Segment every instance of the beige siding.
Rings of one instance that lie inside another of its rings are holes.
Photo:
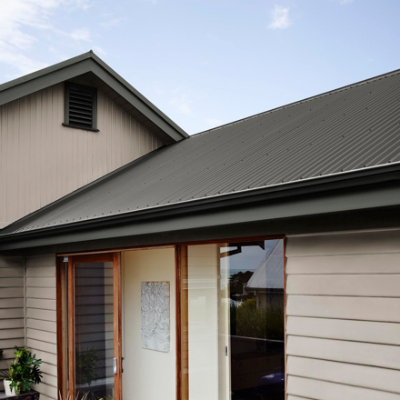
[[[10,359],[14,358],[14,345],[22,346],[25,344],[24,313],[24,283],[25,279],[24,262],[23,258],[13,258],[0,256],[0,349],[4,350],[4,361],[0,361],[0,369],[5,369]],[[3,382],[0,378],[0,391],[3,390]]]
[[[64,121],[64,84],[58,84],[0,107],[0,186],[2,190],[0,198],[0,229],[12,222],[28,214],[131,161],[161,146],[161,141],[153,134],[100,90],[98,92],[98,127],[101,132],[93,132],[61,126]]]
[[[57,399],[57,360],[56,337],[56,258],[54,254],[49,256],[31,257],[26,260],[26,344],[38,358],[42,358],[42,366],[43,376],[42,383],[35,388],[41,393],[41,400]]]
[[[400,400],[400,231],[372,232],[289,237],[287,243],[287,370],[288,378],[287,383],[288,399],[342,400],[375,399]]]

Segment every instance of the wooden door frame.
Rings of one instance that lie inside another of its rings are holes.
[[[176,330],[176,400],[188,400],[189,390],[189,374],[183,372],[188,369],[188,359],[184,359],[184,355],[189,353],[183,341],[187,340],[188,331],[183,330],[188,318],[188,304],[187,294],[183,289],[184,280],[188,278],[187,264],[188,246],[213,244],[276,240],[283,240],[284,246],[283,254],[284,260],[284,305],[285,359],[285,387],[287,383],[286,358],[286,278],[286,237],[282,235],[260,236],[240,238],[231,238],[146,246],[136,246],[116,248],[105,250],[87,252],[65,253],[58,254],[57,267],[57,352],[58,390],[64,400],[66,399],[66,357],[65,320],[65,296],[66,277],[65,271],[62,267],[62,256],[68,257],[68,261],[72,264],[78,260],[97,262],[102,261],[112,261],[114,265],[114,332],[116,328],[115,324],[118,324],[117,335],[114,335],[114,353],[118,351],[118,375],[115,379],[115,391],[119,390],[120,398],[114,400],[122,400],[122,320],[121,316],[122,308],[121,271],[121,251],[162,249],[167,248],[175,248],[175,270]],[[73,274],[67,274],[72,281],[69,287],[73,287]],[[69,400],[75,400],[73,395]],[[74,351],[71,355],[74,359]],[[287,394],[285,389],[285,399]]]
[[[57,296],[56,300],[57,306],[57,350],[58,394],[65,400],[67,399],[74,400],[76,396],[75,391],[75,292],[75,269],[74,264],[78,263],[93,262],[113,262],[113,306],[114,356],[117,360],[117,372],[114,376],[114,396],[115,400],[122,400],[122,321],[121,314],[122,310],[121,283],[121,252],[110,253],[94,254],[87,255],[69,256],[67,269],[60,256],[57,261],[57,271],[56,276]]]

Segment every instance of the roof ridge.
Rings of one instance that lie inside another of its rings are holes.
[[[254,114],[250,116],[226,123],[210,129],[199,132],[190,136],[190,138],[204,134],[210,133],[217,130],[230,126],[244,122],[251,119],[255,118],[287,108],[310,101],[329,95],[335,93],[346,90],[366,84],[370,83],[374,81],[389,77],[400,73],[400,68],[392,71],[369,78],[346,85],[324,92],[318,94],[280,106],[271,109],[266,111]]]
[[[190,136],[185,131],[120,75],[91,50],[87,52],[7,82],[0,85],[0,105],[13,101],[37,91],[88,72],[94,73],[97,77],[114,90],[162,131],[168,139],[168,143],[179,141]]]

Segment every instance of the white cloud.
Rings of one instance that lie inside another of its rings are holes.
[[[31,59],[21,54],[16,54],[15,52],[5,51],[0,51],[0,62],[4,63],[10,66],[15,68],[18,72],[17,74],[11,74],[7,75],[7,79],[13,79],[18,77],[18,76],[27,74],[40,69],[45,68],[47,64]]]
[[[80,28],[82,29],[77,29],[67,34],[73,39],[79,41],[91,41],[91,36],[90,31],[86,28]]]
[[[207,125],[211,128],[213,128],[221,125],[224,123],[221,120],[213,118],[207,118],[206,121]]]
[[[172,95],[170,99],[170,104],[171,104],[181,113],[187,115],[193,115],[193,112],[190,105],[192,101],[189,94],[188,93],[188,88],[184,87],[178,87],[171,90]]]
[[[91,7],[92,5],[92,3],[90,1],[86,0],[72,0],[73,5],[75,5],[75,7],[85,10]]]
[[[104,56],[108,54],[100,47],[98,46],[93,46],[93,48],[92,48],[94,52],[100,55],[103,55]]]
[[[150,88],[153,92],[159,96],[167,95],[166,94],[167,92],[163,85],[158,82],[154,81],[153,81],[150,86]]]
[[[28,52],[34,45],[38,43],[38,35],[40,31],[47,31],[52,33],[65,34],[65,33],[57,30],[51,23],[51,16],[57,9],[62,7],[72,9],[86,9],[90,7],[89,0],[5,0],[1,1],[0,24],[0,61],[12,67],[20,73],[25,74],[44,67],[45,64],[27,56]],[[75,40],[84,41],[90,41],[90,32],[86,29],[77,29],[72,32],[67,34]]]
[[[101,26],[106,29],[109,30],[119,26],[121,23],[121,22],[125,20],[127,18],[116,18],[100,23]]]
[[[271,21],[268,27],[271,29],[286,29],[290,26],[292,22],[290,18],[289,17],[289,7],[284,7],[279,5],[275,5],[271,13]]]

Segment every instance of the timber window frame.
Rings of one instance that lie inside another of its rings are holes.
[[[100,130],[97,127],[97,89],[92,87],[77,84],[70,82],[65,82],[64,121],[63,126],[97,132]]]

